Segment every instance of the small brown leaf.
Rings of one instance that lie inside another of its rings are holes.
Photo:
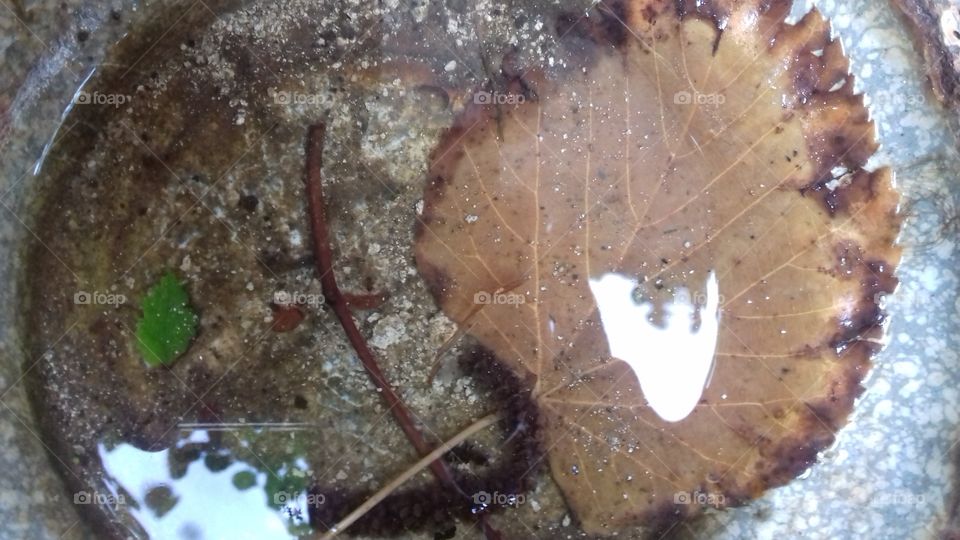
[[[705,0],[696,2],[635,1],[557,23],[581,64],[530,73],[515,85],[525,98],[500,107],[479,103],[465,110],[435,150],[416,247],[418,268],[445,313],[527,382],[539,410],[552,474],[586,531],[605,534],[632,523],[654,524],[698,513],[705,507],[738,504],[793,478],[809,467],[848,418],[882,329],[878,295],[893,290],[899,220],[889,171],[863,169],[877,147],[862,97],[856,95],[839,42],[830,39],[828,24],[814,11],[794,26],[784,23],[790,2]]]
[[[285,305],[271,304],[272,316],[271,328],[274,332],[281,333],[289,332],[298,327],[305,317],[303,310],[299,306],[293,305]]]

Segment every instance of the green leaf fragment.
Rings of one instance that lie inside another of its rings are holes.
[[[167,272],[148,292],[142,303],[143,314],[137,324],[136,331],[138,349],[148,365],[152,367],[169,364],[185,352],[190,342],[196,336],[199,317],[189,304],[189,298],[186,290],[173,273]]]
[[[232,478],[232,482],[235,488],[242,491],[254,487],[257,483],[256,475],[250,471],[238,471]]]

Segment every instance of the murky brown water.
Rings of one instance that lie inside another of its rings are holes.
[[[359,323],[390,378],[402,391],[431,441],[444,440],[497,405],[487,383],[450,359],[432,385],[426,381],[436,351],[453,330],[419,281],[409,248],[429,150],[460,104],[450,102],[444,87],[469,87],[486,77],[483,48],[493,51],[508,37],[533,28],[534,11],[465,5],[450,11],[295,2],[283,5],[219,6],[217,15],[189,3],[171,7],[141,34],[127,39],[85,87],[44,167],[49,186],[38,217],[40,240],[32,255],[31,331],[33,347],[50,359],[31,373],[32,395],[70,490],[88,494],[93,504],[82,508],[105,536],[169,538],[280,538],[312,531],[307,504],[324,501],[313,525],[329,524],[417,459],[356,360],[335,318],[325,307],[310,259],[310,235],[303,194],[304,141],[307,125],[323,119],[328,123],[325,169],[338,276],[343,290],[387,292],[390,299],[378,309],[358,312]],[[169,268],[183,280],[201,317],[200,333],[187,354],[168,369],[147,369],[135,352],[133,333],[145,291]],[[472,537],[471,506],[439,488],[423,473],[356,528],[370,532]],[[519,411],[499,428],[483,433],[455,453],[465,489],[510,493],[539,481],[523,436],[500,451],[506,431],[515,432]],[[278,293],[306,300],[304,323],[288,333],[271,332],[271,304]],[[527,523],[561,524],[565,508],[545,502],[557,494],[546,484],[540,516]],[[90,304],[76,304],[74,294],[89,293]]]
[[[476,102],[475,88],[495,100],[535,96],[535,89],[508,86],[520,79],[515,66],[551,68],[596,45],[587,33],[572,32],[577,52],[556,45],[556,36],[578,22],[547,2],[417,4],[389,1],[374,9],[352,4],[297,1],[281,5],[228,3],[171,5],[145,29],[119,45],[106,65],[82,88],[44,165],[45,191],[37,210],[38,240],[30,255],[32,290],[27,303],[32,356],[47,354],[30,375],[31,394],[53,456],[84,515],[104,537],[195,538],[279,538],[319,534],[419,459],[358,362],[337,319],[325,305],[313,262],[304,186],[304,142],[308,125],[323,121],[327,127],[323,169],[337,279],[345,292],[387,294],[383,305],[355,312],[358,324],[392,383],[413,410],[428,441],[438,445],[490,411],[502,410],[503,420],[448,454],[461,494],[440,486],[424,471],[349,529],[350,534],[473,539],[481,514],[508,538],[584,537],[548,471],[527,382],[499,364],[468,335],[444,356],[436,379],[428,380],[436,356],[457,329],[435,303],[440,279],[424,284],[413,255],[415,225],[422,215],[430,154],[447,128]],[[166,270],[181,278],[200,317],[200,332],[184,356],[169,367],[150,369],[138,358],[134,337],[141,299]],[[669,296],[681,329],[674,341],[702,332],[710,338],[693,392],[677,411],[656,411],[670,422],[681,421],[713,395],[700,392],[711,375],[724,285],[711,270],[696,274],[707,300],[682,303],[675,296],[697,294],[683,282],[664,293],[656,280],[648,296]],[[612,291],[610,306],[632,299],[642,276],[596,275],[596,290]],[[782,458],[787,477],[807,466],[826,438]],[[305,319],[280,333],[275,326],[277,305],[294,299]],[[647,341],[665,325],[663,312],[650,308]],[[753,382],[761,389],[783,381],[789,370]],[[594,28],[625,39],[609,17]],[[640,537],[649,531],[632,527],[620,537]],[[632,448],[643,441],[616,441]],[[670,265],[658,254],[652,264]],[[479,219],[465,212],[465,224]]]

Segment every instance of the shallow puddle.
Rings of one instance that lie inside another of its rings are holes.
[[[639,537],[712,507],[740,504],[806,470],[845,420],[872,347],[859,339],[880,329],[877,295],[893,288],[892,265],[882,263],[899,223],[887,211],[886,176],[857,170],[874,149],[848,138],[864,121],[812,114],[800,121],[782,110],[805,107],[833,88],[838,51],[791,35],[781,40],[813,68],[759,63],[742,42],[714,37],[723,15],[705,11],[685,20],[681,37],[662,34],[656,13],[615,7],[600,11],[539,1],[412,6],[293,1],[281,5],[228,2],[173,5],[141,32],[126,38],[76,95],[62,135],[45,160],[27,315],[32,356],[47,355],[29,375],[31,396],[49,445],[84,515],[105,538],[316,538],[420,458],[358,360],[318,280],[304,183],[308,126],[326,124],[322,171],[335,275],[343,292],[377,299],[353,311],[359,329],[431,445],[439,445],[491,411],[502,418],[446,454],[458,489],[442,486],[424,469],[357,522],[348,534],[469,539],[494,528],[508,538],[577,536],[621,531],[621,537]],[[184,354],[162,367],[147,367],[136,344],[144,300],[167,272],[182,282],[200,325]],[[471,169],[494,185],[477,188],[462,172],[482,136],[453,137],[476,116],[486,122],[482,137],[508,142],[506,154],[481,153]],[[554,133],[531,121],[527,141],[513,120],[575,122]],[[693,69],[692,88],[654,97],[652,88],[685,88],[685,80],[659,81]],[[743,118],[756,141],[746,144],[724,132]],[[650,178],[637,192],[617,193],[620,176]],[[822,108],[859,115],[861,108],[839,100]],[[848,213],[865,208],[878,238]],[[447,254],[459,252],[471,277],[452,269]],[[766,32],[770,14],[742,23]],[[761,457],[741,463],[737,456],[750,444]],[[745,333],[738,345],[727,334],[732,323]],[[730,475],[693,463],[727,464]],[[799,96],[775,86],[788,78]],[[732,362],[767,362],[747,371]],[[602,396],[587,394],[613,378]],[[828,227],[838,215],[854,224]],[[537,277],[517,269],[532,261]],[[610,264],[611,249],[629,254]],[[558,153],[540,152],[545,138]],[[730,160],[695,162],[708,154]],[[657,225],[655,237],[636,233]]]

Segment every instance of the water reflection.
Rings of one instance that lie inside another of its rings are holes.
[[[656,413],[666,421],[677,422],[687,417],[699,401],[713,368],[719,327],[719,287],[715,273],[710,271],[705,283],[705,296],[702,302],[696,301],[688,288],[680,287],[673,290],[673,298],[660,304],[643,295],[638,301],[635,294],[640,286],[637,279],[615,273],[606,273],[598,279],[590,278],[589,285],[597,305],[610,350],[612,356],[629,364],[635,373],[645,398]]]
[[[302,457],[287,458],[271,464],[255,459],[243,461],[213,442],[217,435],[207,430],[192,431],[172,448],[156,452],[146,452],[126,443],[111,447],[100,443],[98,450],[106,472],[133,500],[128,506],[129,511],[151,538],[195,540],[274,539],[293,539],[309,531],[307,505],[309,501],[304,489],[308,465]]]

